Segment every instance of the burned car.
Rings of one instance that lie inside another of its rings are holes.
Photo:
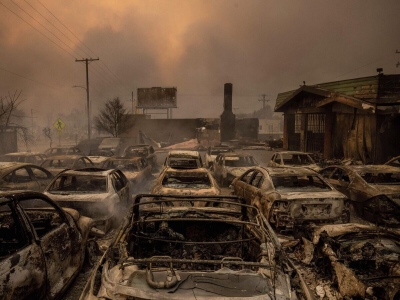
[[[220,186],[227,186],[237,177],[243,174],[247,170],[252,167],[259,165],[253,156],[245,153],[234,153],[221,153],[216,157],[213,169],[215,179],[216,179]]]
[[[171,150],[167,155],[163,166],[164,168],[169,167],[170,167],[178,169],[190,169],[201,168],[203,165],[201,156],[199,152],[198,151],[188,150]]]
[[[296,250],[298,258],[318,271],[319,282],[330,282],[331,289],[337,288],[340,296],[346,299],[376,299],[389,300],[400,299],[400,232],[389,228],[385,229],[370,225],[354,223],[337,225],[314,226],[309,230],[308,239],[303,238],[303,242]]]
[[[215,145],[217,146],[209,147],[206,152],[205,155],[204,163],[206,168],[212,169],[216,158],[218,154],[223,153],[234,152],[233,148],[227,145]]]
[[[71,209],[62,209],[42,193],[34,192],[9,192],[0,194],[0,299],[8,300],[15,299],[54,299],[59,298],[78,274],[84,262],[86,247],[88,236],[93,224],[93,220],[81,215],[76,211]]]
[[[148,164],[145,158],[137,157],[128,158],[122,157],[113,157],[106,160],[101,164],[101,168],[108,169],[117,169],[122,171],[129,181],[130,183],[131,192],[136,191],[140,189],[142,184],[151,176],[152,167]]]
[[[41,165],[41,167],[45,168],[55,176],[62,171],[68,169],[79,169],[83,168],[94,167],[93,163],[88,157],[79,155],[61,155],[57,156],[48,157]]]
[[[389,165],[354,165],[342,166],[331,166],[321,170],[320,174],[336,188],[348,197],[357,215],[363,219],[376,224],[391,226],[400,226],[400,169]]]
[[[55,147],[51,147],[46,150],[45,150],[44,154],[48,157],[54,156],[65,155],[84,155],[84,154],[78,147],[72,146],[59,146]]]
[[[312,158],[308,153],[297,151],[278,151],[273,154],[269,163],[268,162],[268,167],[309,167],[315,171],[319,171],[321,169]]]
[[[218,185],[210,172],[204,168],[190,169],[188,170],[176,169],[168,167],[161,172],[153,187],[152,193],[157,194],[169,194],[192,195],[219,195],[221,191]]]
[[[21,162],[30,163],[34,164],[39,165],[46,159],[46,155],[43,154],[38,152],[12,152],[14,153],[9,153],[5,154],[1,157],[1,161],[8,162]]]
[[[118,170],[107,170],[92,168],[78,170],[67,170],[57,175],[46,189],[44,193],[62,207],[66,207],[75,209],[84,215],[93,218],[96,223],[96,228],[106,233],[111,228],[116,226],[120,223],[121,215],[129,204],[130,196],[128,180],[122,172]]]
[[[97,265],[84,289],[80,299],[222,299],[296,299],[296,290],[291,285],[291,275],[301,276],[285,270],[289,263],[283,253],[278,239],[266,220],[255,207],[244,204],[239,198],[230,196],[210,196],[206,197],[184,196],[164,196],[150,194],[135,196],[134,205],[126,217],[116,237]],[[199,202],[203,201],[211,205],[198,207],[169,205],[168,203],[177,201]]]
[[[232,187],[235,194],[246,199],[247,203],[258,207],[263,213],[271,225],[279,231],[292,231],[296,226],[311,222],[316,223],[344,223],[349,221],[350,214],[348,206],[347,197],[336,190],[317,173],[307,168],[274,168],[254,167],[247,171],[241,176],[232,182]]]
[[[124,150],[123,157],[140,157],[145,158],[150,165],[155,169],[157,166],[157,157],[155,153],[154,149],[151,145],[143,144],[139,144],[137,145],[129,146]]]
[[[34,164],[17,162],[7,162],[1,163],[0,161],[0,190],[6,191],[11,190],[29,190],[42,192],[47,186],[54,177],[50,172],[43,168]]]

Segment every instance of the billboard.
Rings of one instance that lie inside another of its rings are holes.
[[[156,87],[150,88],[137,88],[137,108],[151,108],[155,109],[160,108],[177,108],[177,87],[168,88]]]

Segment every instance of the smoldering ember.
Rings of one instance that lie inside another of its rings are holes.
[[[241,300],[400,300],[400,77],[399,0],[363,1],[270,0],[258,1],[149,0],[89,1],[11,0],[0,3],[0,210],[0,300],[52,300],[143,300],[147,299],[180,300]]]

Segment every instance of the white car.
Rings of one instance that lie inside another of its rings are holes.
[[[204,166],[212,170],[214,162],[218,154],[223,153],[233,152],[233,149],[230,147],[226,145],[217,145],[219,146],[210,147],[208,148],[206,154],[205,153]]]
[[[221,191],[217,183],[210,172],[210,171],[205,168],[188,169],[178,169],[167,167],[160,174],[153,188],[152,192],[153,194],[174,195],[220,195]]]
[[[173,150],[168,153],[163,166],[164,168],[169,167],[171,167],[177,169],[188,169],[199,168],[203,166],[202,159],[200,154],[198,151],[182,150]]]
[[[220,186],[227,186],[237,177],[243,174],[246,170],[259,164],[257,162],[253,156],[245,153],[234,153],[224,153],[217,155],[213,169],[215,179],[219,182]]]

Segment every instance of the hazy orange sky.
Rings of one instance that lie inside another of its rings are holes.
[[[0,96],[21,89],[25,110],[33,110],[35,117],[52,120],[74,108],[85,110],[86,99],[85,90],[71,86],[85,84],[85,65],[74,60],[99,56],[100,60],[89,64],[90,90],[94,116],[106,101],[118,96],[130,108],[131,93],[140,87],[176,86],[178,90],[178,108],[173,111],[173,117],[217,117],[222,113],[223,83],[233,82],[233,105],[236,113],[251,112],[263,106],[259,101],[261,94],[267,94],[272,106],[278,93],[297,88],[301,83],[312,84],[375,75],[377,67],[382,67],[387,75],[398,73],[396,49],[400,49],[399,19],[400,1],[350,0],[346,1],[296,0],[257,1],[195,0],[136,1],[132,0],[104,1],[4,0],[0,0]]]

